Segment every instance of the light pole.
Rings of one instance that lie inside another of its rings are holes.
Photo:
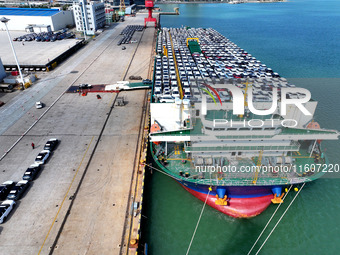
[[[24,81],[20,66],[18,61],[14,47],[11,39],[7,25],[7,22],[11,19],[8,19],[4,17],[3,16],[0,20],[1,22],[5,24],[6,29],[8,37],[13,53],[15,59],[20,75],[22,84],[22,88],[23,90],[25,89],[24,86]]]

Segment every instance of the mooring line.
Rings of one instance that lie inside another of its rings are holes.
[[[257,255],[263,247],[267,241],[270,237],[273,232],[276,228],[279,223],[280,223],[282,219],[285,215],[288,210],[295,200],[305,185],[307,183],[303,183],[302,187],[300,189],[291,202],[282,215],[276,224],[273,228],[271,232],[270,232],[268,236],[263,243],[256,253],[255,255]]]
[[[282,204],[281,202],[277,207],[276,209],[269,220],[268,221],[267,223],[260,234],[255,242],[247,254],[247,255],[251,255],[250,254],[257,243],[270,223],[273,218],[278,210]],[[287,192],[283,198],[283,202],[290,191],[292,187],[292,186],[291,184]]]

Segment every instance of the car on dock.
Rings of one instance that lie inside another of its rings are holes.
[[[37,156],[35,160],[35,163],[38,164],[45,164],[47,161],[50,155],[50,151],[48,150],[44,150],[40,152]]]
[[[0,204],[0,224],[4,223],[6,220],[8,216],[13,209],[16,203],[14,201],[10,200],[6,200]]]
[[[16,183],[13,181],[10,180],[5,182],[0,185],[0,200],[5,200],[7,196],[10,191],[15,185]]]
[[[39,101],[38,100],[35,104],[36,109],[40,109],[43,108],[43,104]]]
[[[78,85],[79,89],[88,89],[92,88],[92,85],[90,84],[80,84]]]
[[[24,174],[22,178],[24,180],[30,181],[34,180],[40,171],[41,169],[41,165],[37,164],[33,164],[29,167],[28,167]]]
[[[7,197],[8,200],[15,200],[15,201],[20,199],[29,186],[29,181],[27,180],[21,180],[12,188]]]
[[[55,149],[59,142],[60,141],[56,138],[52,138],[50,139],[46,142],[46,143],[44,147],[44,150],[47,150],[51,152]]]

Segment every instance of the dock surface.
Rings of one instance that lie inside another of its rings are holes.
[[[22,41],[13,41],[13,45],[15,49],[18,60],[21,67],[28,67],[45,66],[52,61],[82,41],[70,37],[70,39],[57,40],[53,42]],[[0,31],[0,55],[4,66],[17,66],[9,43],[8,38],[6,31]],[[24,31],[10,31],[10,35],[12,39],[23,35],[28,33]]]
[[[5,223],[1,225],[0,251],[4,254],[124,254],[130,237],[130,222],[131,194],[136,194],[135,187],[130,183],[135,183],[139,160],[141,141],[145,123],[148,90],[138,90],[116,93],[102,93],[99,100],[94,92],[83,96],[77,93],[64,93],[70,86],[82,83],[97,84],[112,84],[120,80],[127,79],[131,75],[139,75],[145,78],[149,78],[152,51],[155,29],[151,26],[142,32],[135,32],[133,38],[138,42],[126,45],[126,51],[116,44],[121,37],[120,32],[128,25],[143,25],[144,14],[135,17],[127,17],[125,21],[111,27],[43,78],[31,88],[19,93],[0,109],[0,151],[5,154],[0,162],[0,183],[8,180],[19,181],[27,167],[34,162],[36,155],[42,150],[45,143],[49,138],[58,138],[61,142],[41,172],[20,201]],[[115,101],[117,97],[124,96],[126,102],[125,106],[116,106]],[[36,109],[33,104],[40,99],[46,106],[42,109]],[[30,147],[33,141],[36,146],[35,150]]]

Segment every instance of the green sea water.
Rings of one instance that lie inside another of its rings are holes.
[[[165,11],[172,11],[174,7],[180,7],[180,16],[161,16],[162,27],[179,27],[183,26],[200,27],[212,27],[296,85],[310,90],[313,98],[319,102],[315,117],[322,127],[340,130],[340,0],[292,0],[283,3],[249,4],[230,5],[226,4],[184,4],[158,5]],[[266,243],[259,254],[340,254],[340,196],[338,192],[340,188],[340,174],[329,175],[305,186],[281,222]],[[142,241],[148,243],[149,254],[158,255],[169,255],[186,254],[198,218],[203,205],[201,201],[191,195],[172,179],[155,171],[147,180],[145,193],[142,230]],[[271,204],[263,214],[251,219],[234,219],[207,206],[204,212],[189,254],[205,254],[220,255],[247,254],[277,206]],[[340,141],[324,141],[323,145],[331,163],[340,165]],[[256,252],[296,193],[292,191],[252,253]]]

